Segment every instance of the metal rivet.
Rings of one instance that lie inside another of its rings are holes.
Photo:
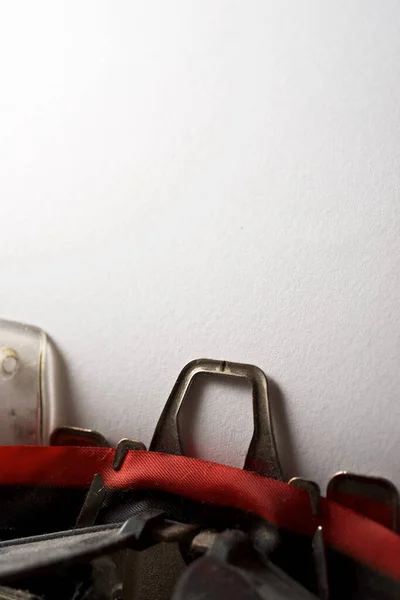
[[[14,349],[10,348],[2,348],[0,352],[1,352],[1,367],[3,376],[8,377],[13,377],[17,372],[19,368],[20,364],[19,358],[17,353]]]

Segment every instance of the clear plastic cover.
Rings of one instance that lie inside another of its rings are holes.
[[[57,393],[59,378],[55,351],[44,332],[39,328],[10,321],[0,320],[0,445],[35,445],[48,443],[50,432],[56,424],[57,419],[59,399]]]

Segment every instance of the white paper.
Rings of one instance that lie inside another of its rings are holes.
[[[115,442],[126,435],[148,443],[158,417],[179,370],[192,358],[206,357],[252,363],[260,366],[275,383],[271,400],[277,424],[278,447],[287,476],[304,475],[324,484],[335,471],[345,469],[386,476],[400,485],[399,448],[400,400],[399,339],[400,245],[400,68],[399,3],[392,0],[320,2],[203,0],[143,1],[19,1],[0,4],[0,200],[1,204],[0,317],[39,325],[54,339],[69,369],[70,424],[96,428]],[[185,416],[184,437],[200,456],[241,466],[251,434],[251,399],[248,387],[209,381],[200,389],[197,383]]]

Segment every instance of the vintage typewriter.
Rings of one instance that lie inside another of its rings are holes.
[[[1,388],[0,507],[0,599],[115,600],[205,600],[364,599],[400,599],[400,575],[399,496],[394,484],[384,479],[344,471],[333,476],[323,497],[316,483],[296,476],[288,481],[281,467],[274,437],[266,374],[255,366],[208,359],[195,360],[184,367],[173,388],[156,427],[149,449],[139,440],[125,438],[114,449],[99,432],[69,426],[53,427],[60,415],[51,374],[56,369],[55,356],[42,330],[2,321],[1,364]],[[194,377],[200,373],[248,379],[252,385],[254,429],[243,470],[184,456],[179,432],[178,415]]]

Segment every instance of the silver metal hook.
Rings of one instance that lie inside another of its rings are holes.
[[[319,525],[314,534],[312,541],[312,550],[315,567],[317,583],[318,595],[321,600],[329,600],[329,586],[325,547],[323,532],[323,527]],[[295,477],[289,480],[289,484],[308,493],[311,504],[313,516],[317,518],[321,517],[320,502],[320,488],[316,482],[299,477]]]
[[[125,439],[121,439],[116,448],[114,455],[112,466],[113,470],[117,471],[121,469],[122,465],[129,450],[146,450],[146,446],[142,442],[138,442],[127,438],[123,438]]]
[[[101,474],[95,474],[90,487],[85,498],[84,502],[76,522],[75,528],[79,528],[88,527],[94,525],[98,514],[102,506],[106,492],[105,485]]]
[[[289,480],[289,484],[297,488],[307,492],[309,494],[313,515],[313,516],[318,517],[320,516],[320,488],[316,482],[299,477],[294,477]]]
[[[263,371],[257,367],[252,365],[207,359],[197,359],[187,364],[180,373],[167,401],[157,424],[150,446],[150,450],[178,455],[183,455],[179,432],[178,421],[178,415],[194,378],[197,374],[204,373],[248,379],[252,386],[254,431],[246,457],[244,468],[275,479],[284,480],[276,448],[272,425],[267,387],[267,379]]]
[[[50,436],[50,446],[79,446],[102,447],[110,447],[110,445],[105,437],[100,433],[94,430],[70,426],[63,427],[59,427],[52,432]]]

